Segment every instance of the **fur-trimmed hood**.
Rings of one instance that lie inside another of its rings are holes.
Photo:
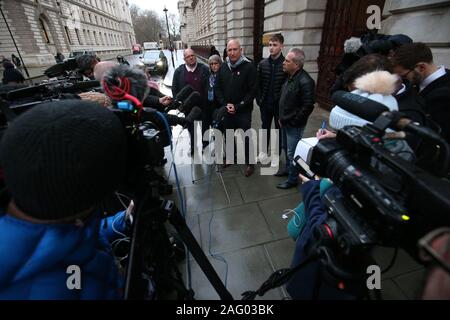
[[[355,87],[360,90],[371,94],[392,95],[396,91],[399,79],[398,76],[392,74],[386,71],[374,71],[363,76],[355,80]]]
[[[398,102],[392,94],[396,91],[398,79],[398,77],[386,71],[376,71],[367,74],[355,80],[355,84],[356,90],[352,91],[353,94],[359,95],[382,104],[387,107],[391,111],[398,111]],[[370,122],[355,115],[338,106],[335,106],[332,110],[330,116],[330,125],[337,130],[349,125],[363,126]]]

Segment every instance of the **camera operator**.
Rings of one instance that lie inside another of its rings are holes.
[[[352,65],[343,75],[343,87],[350,92],[356,89],[355,84],[355,80],[368,73],[379,71],[386,71],[393,74],[393,65],[387,57],[379,54],[371,54],[363,57]],[[427,121],[424,111],[425,103],[423,98],[419,97],[412,87],[407,84],[403,84],[399,78],[394,94],[393,94],[398,104],[399,111],[405,114],[405,116],[421,125],[426,125]],[[416,151],[420,143],[420,139],[414,135],[407,134],[406,139],[411,148]]]
[[[161,97],[149,95],[150,89],[148,85],[148,80],[143,71],[122,65],[117,65],[104,74],[102,84],[106,94],[114,103],[121,102],[129,103],[133,104],[135,108],[141,103],[143,108],[147,108],[145,114],[150,118],[151,122],[161,125],[161,129],[165,131],[165,126],[160,117],[155,111],[163,112],[164,106],[172,101],[170,97]],[[183,118],[170,114],[163,114],[168,121],[169,125],[181,125],[185,127],[193,126],[194,121],[198,119],[201,115],[201,109],[193,107],[187,116]]]
[[[61,52],[57,52],[56,56],[55,54],[55,59],[56,63],[60,63],[64,62],[65,58],[65,57]]]
[[[121,55],[118,55],[116,58],[118,63],[121,64],[125,65],[130,66],[129,62]]]
[[[143,102],[144,106],[154,108],[160,111],[166,106],[170,104],[172,100],[171,98],[163,95],[149,87],[150,94],[146,96]],[[79,94],[80,99],[96,102],[105,107],[111,106],[112,101],[108,96],[103,93],[97,92],[87,92]],[[112,61],[104,61],[96,64],[94,69],[94,73],[95,79],[101,82],[106,74],[120,64]],[[140,78],[141,71],[137,69],[131,69],[127,66],[123,66],[131,70],[135,70],[137,72],[131,73],[135,78],[138,73]],[[140,82],[141,85],[144,86],[144,82]]]
[[[4,67],[2,83],[5,85],[7,85],[22,84],[25,80],[25,79],[21,72],[16,68],[15,67],[13,63],[7,60],[6,59],[3,63],[3,69]]]
[[[430,48],[426,45],[422,43],[414,43],[403,46],[396,50],[392,60],[394,65],[394,71],[405,80],[410,82],[415,88],[420,96],[424,98],[426,104],[425,111],[429,117],[441,127],[441,136],[450,144],[450,108],[448,108],[448,101],[450,101],[450,71],[443,66],[437,66],[433,60],[433,55]]]
[[[78,71],[83,81],[95,80],[94,79],[94,69],[97,63],[99,62],[96,56],[91,54],[85,54],[76,58],[76,60],[78,67]]]
[[[11,199],[0,215],[0,253],[2,257],[2,271],[0,275],[0,299],[114,299],[121,298],[120,290],[123,284],[109,243],[116,232],[125,233],[126,227],[125,216],[123,212],[105,220],[102,201],[115,190],[125,175],[127,149],[125,132],[120,121],[112,112],[93,103],[77,100],[65,100],[41,104],[28,111],[12,123],[3,136],[0,146],[0,159],[4,174],[6,188]],[[79,273],[72,274],[76,280],[70,281],[72,267],[78,269]]]
[[[349,68],[361,58],[367,55],[375,54],[379,54],[389,58],[393,56],[395,50],[403,45],[412,43],[413,42],[411,38],[403,34],[398,34],[390,36],[379,34],[368,33],[360,38],[353,37],[345,41],[344,46],[344,54],[342,60],[335,69],[335,73],[337,77],[330,91],[330,95],[339,90],[346,90],[343,81],[344,74],[348,68]]]

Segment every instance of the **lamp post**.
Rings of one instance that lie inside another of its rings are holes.
[[[1,4],[0,7],[0,11],[2,16],[4,20],[10,35],[13,41],[13,43],[15,47],[21,61],[25,71],[28,78],[30,78],[30,76],[27,69],[20,52],[18,48],[13,35],[11,31],[8,23],[1,7]]]
[[[173,47],[171,42],[170,31],[168,21],[167,12],[168,10],[165,6],[163,10],[165,13],[166,21],[168,34],[169,42],[169,48],[172,48],[171,53],[171,57],[173,68],[175,68],[173,54]]]

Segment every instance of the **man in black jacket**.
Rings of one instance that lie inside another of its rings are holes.
[[[174,72],[172,83],[172,94],[174,99],[180,91],[186,86],[189,85],[200,94],[203,103],[198,107],[203,108],[206,103],[206,95],[209,76],[209,69],[206,65],[197,62],[196,53],[191,49],[186,49],[184,52],[184,58],[185,64],[180,65]],[[190,134],[191,144],[191,154],[192,156],[195,148],[194,135],[194,130],[193,126],[188,128]],[[203,131],[207,130],[206,126],[203,126]]]
[[[429,47],[422,43],[412,43],[400,47],[395,53],[393,57],[394,71],[404,79],[409,81],[417,90],[420,96],[424,98],[425,102],[425,111],[428,116],[441,127],[441,136],[450,144],[450,71],[443,66],[438,66],[434,63],[432,53]]]
[[[242,49],[238,40],[234,39],[228,42],[227,47],[227,58],[224,64],[222,65],[218,75],[215,93],[218,101],[223,111],[223,125],[225,129],[243,129],[245,131],[251,128],[251,117],[256,88],[256,69],[250,61],[242,55]],[[254,165],[255,161],[253,154],[251,159],[250,151],[248,139],[245,140],[245,162],[247,166],[245,174],[248,177],[252,175],[254,171]]]
[[[279,119],[282,130],[284,147],[287,152],[287,156],[288,160],[286,165],[289,173],[287,181],[278,184],[277,188],[282,189],[289,189],[297,186],[298,182],[298,173],[293,164],[293,158],[297,144],[301,140],[308,118],[312,112],[314,107],[315,87],[315,82],[303,68],[305,58],[305,54],[301,49],[293,48],[288,53],[283,64],[284,71],[288,74],[288,78],[282,88],[279,107],[280,111]]]
[[[269,148],[270,142],[270,131],[273,118],[274,120],[276,129],[280,129],[279,122],[279,103],[281,88],[287,77],[287,75],[283,70],[284,57],[282,51],[284,44],[284,37],[280,34],[274,34],[269,41],[269,48],[270,56],[259,63],[257,70],[257,103],[260,107],[262,125],[262,129],[267,130],[267,137],[266,142],[267,148]],[[275,174],[277,176],[287,176],[287,171],[281,171]],[[277,151],[280,155],[281,139],[281,135],[279,135],[279,148]],[[260,157],[263,156],[260,152]]]

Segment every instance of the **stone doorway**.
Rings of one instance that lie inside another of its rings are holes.
[[[264,10],[265,6],[264,1],[254,0],[254,14],[253,37],[253,53],[254,61],[257,65],[262,59],[263,55],[263,44],[264,22]]]
[[[327,4],[323,29],[321,46],[318,61],[319,75],[318,73],[316,100],[323,108],[329,109],[332,105],[330,98],[330,90],[335,80],[335,75],[334,70],[341,60],[344,53],[344,44],[345,40],[353,36],[359,37],[368,31],[366,22],[369,16],[366,9],[371,5],[378,5],[382,10],[386,0],[352,0],[351,2],[346,0],[329,0]]]

